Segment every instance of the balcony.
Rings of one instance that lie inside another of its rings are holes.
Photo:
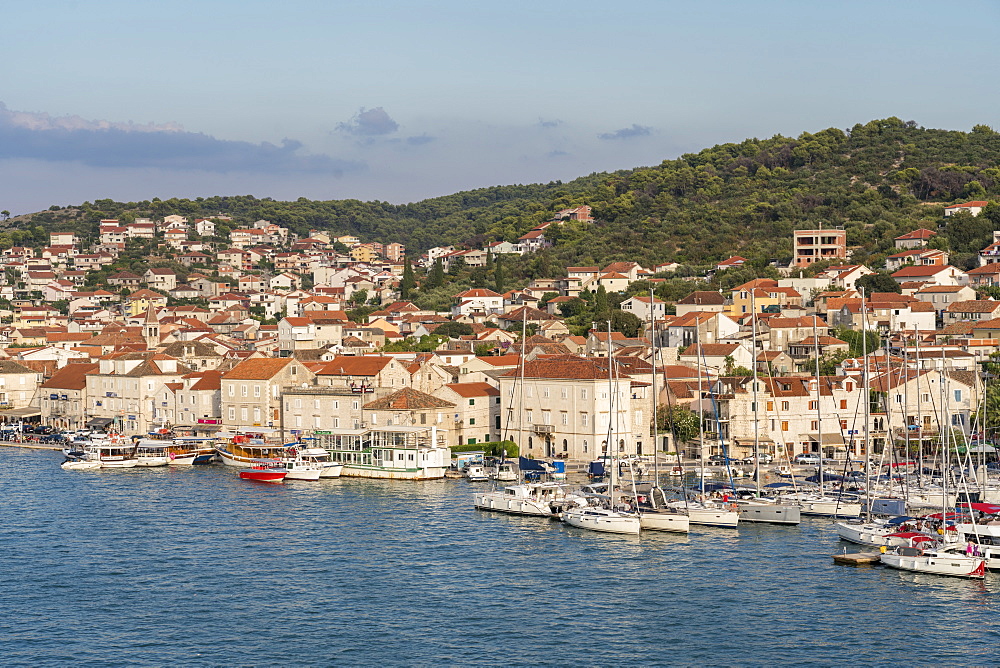
[[[537,434],[551,434],[554,430],[553,425],[541,424],[532,424],[532,431]]]

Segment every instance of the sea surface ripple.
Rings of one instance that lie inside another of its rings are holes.
[[[464,481],[400,482],[345,479],[268,486],[239,480],[231,467],[204,467],[88,472],[61,471],[59,453],[0,448],[0,479],[3,594],[0,600],[0,664],[33,666],[176,665],[754,665],[995,664],[1000,640],[1000,575],[978,582],[832,564],[831,555],[843,550],[829,521],[807,520],[797,527],[745,526],[737,530],[699,529],[688,536],[647,534],[636,538],[589,533],[549,521],[478,512],[471,508],[472,485]]]

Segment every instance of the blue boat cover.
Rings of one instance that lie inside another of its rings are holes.
[[[534,471],[545,472],[548,470],[544,461],[535,460],[521,456],[518,457],[519,468],[522,472],[527,471]]]
[[[588,475],[598,477],[606,475],[606,471],[605,466],[603,461],[593,461],[589,463],[588,470]]]

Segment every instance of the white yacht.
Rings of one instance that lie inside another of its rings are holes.
[[[620,512],[597,506],[586,505],[588,506],[575,506],[564,511],[562,515],[563,522],[571,526],[601,532],[622,534],[639,535],[641,530],[641,519],[638,514],[627,512]]]
[[[329,452],[325,449],[316,447],[317,448],[302,448],[298,453],[300,458],[308,462],[319,465],[321,469],[319,478],[337,478],[341,476],[343,465],[339,462],[333,460]]]
[[[862,510],[862,504],[844,499],[831,496],[807,492],[792,492],[778,497],[784,502],[799,506],[802,515],[852,518],[860,517]]]
[[[897,547],[894,551],[883,553],[880,557],[880,562],[892,568],[916,572],[967,578],[981,579],[985,578],[985,559],[980,557],[966,556],[957,545],[949,548],[934,550],[924,550],[918,547]]]
[[[474,505],[477,509],[503,512],[512,514],[547,517],[557,517],[567,503],[565,485],[552,482],[536,482],[506,486],[499,489],[474,493]]]
[[[795,525],[801,523],[801,509],[796,505],[784,504],[771,499],[762,497],[737,501],[740,521],[745,522],[778,524]]]
[[[689,516],[683,511],[673,507],[655,508],[640,507],[639,512],[641,529],[648,530],[681,533],[688,533],[691,521]]]
[[[690,501],[686,504],[683,500],[670,502],[670,506],[677,509],[686,511],[691,525],[713,526],[717,527],[734,528],[738,526],[740,515],[738,508],[735,503],[728,506],[713,506],[710,502],[702,503]]]

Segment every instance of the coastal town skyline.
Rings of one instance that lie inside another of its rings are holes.
[[[893,115],[930,127],[967,130],[976,124],[996,125],[990,74],[974,64],[992,60],[995,49],[987,40],[940,40],[963,30],[967,17],[929,3],[841,4],[834,14],[826,6],[770,2],[741,7],[725,4],[639,3],[627,13],[588,2],[466,7],[445,2],[367,5],[291,2],[277,10],[265,3],[178,4],[168,13],[152,5],[113,2],[28,5],[8,9],[7,74],[0,107],[0,178],[5,182],[3,208],[17,214],[103,198],[123,200],[241,194],[280,199],[371,199],[406,202],[490,185],[567,180],[589,173],[649,165],[721,142],[849,126]],[[970,10],[983,17],[996,16],[996,5],[977,2]]]

